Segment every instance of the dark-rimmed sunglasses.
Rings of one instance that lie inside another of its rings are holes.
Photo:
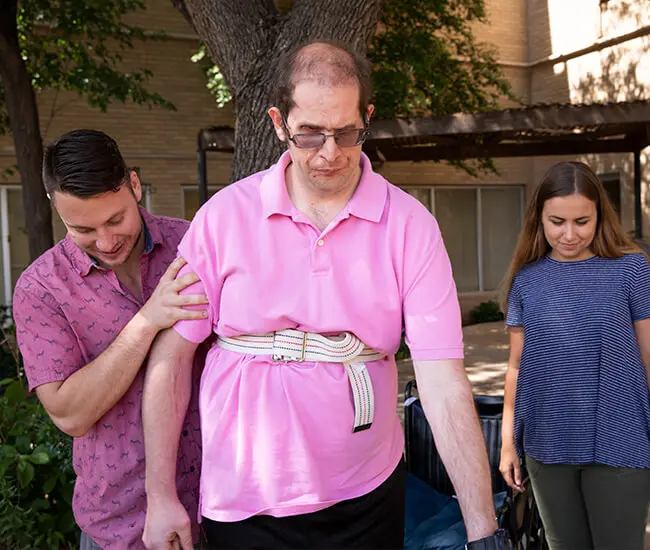
[[[327,134],[322,132],[298,133],[290,136],[288,124],[283,114],[282,119],[288,139],[299,149],[320,149],[325,143],[328,138],[332,137],[338,146],[345,148],[358,146],[364,143],[369,134],[367,121],[363,128],[354,128],[338,130],[331,134]]]

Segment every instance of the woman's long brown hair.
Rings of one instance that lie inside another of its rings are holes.
[[[551,248],[545,238],[542,223],[542,212],[545,202],[549,199],[577,194],[582,195],[596,204],[597,218],[596,232],[590,248],[595,255],[607,258],[616,258],[625,254],[642,252],[624,230],[601,182],[597,176],[586,164],[579,162],[560,162],[550,168],[535,191],[528,207],[511,263],[501,286],[500,299],[502,310],[506,313],[508,298],[514,277],[524,265],[538,260],[549,253]]]

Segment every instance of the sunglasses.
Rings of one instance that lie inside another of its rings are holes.
[[[289,127],[283,114],[282,119],[288,139],[299,149],[319,149],[325,144],[327,139],[332,137],[338,146],[345,148],[354,147],[363,144],[369,135],[368,127],[346,129],[338,130],[331,134],[327,134],[322,132],[298,133],[292,136],[289,132]]]

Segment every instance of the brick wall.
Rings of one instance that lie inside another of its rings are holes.
[[[625,0],[611,0],[601,9],[600,2],[593,0],[529,0],[527,13],[530,70],[530,103],[566,102],[581,103],[626,101],[650,98],[650,40],[647,36],[625,41],[619,44],[575,57],[560,65],[542,61],[551,56],[566,55],[604,40],[616,37],[648,25],[650,18],[646,2],[631,3]],[[620,173],[622,193],[622,221],[626,229],[632,230],[634,226],[633,181],[633,160],[630,154],[587,155],[577,158],[587,163],[599,174],[616,172]],[[650,175],[646,171],[642,183],[643,221],[644,235],[650,234]],[[558,157],[531,159],[532,186],[553,163],[563,159]],[[642,164],[647,166],[648,156],[646,152],[642,156]]]
[[[112,105],[106,114],[93,110],[77,97],[69,94],[42,93],[38,99],[44,138],[50,139],[74,128],[87,127],[102,129],[117,138],[129,165],[138,166],[143,182],[152,186],[151,202],[153,213],[182,216],[182,185],[197,185],[196,132],[205,125],[232,124],[232,109],[217,109],[205,87],[202,71],[189,60],[200,44],[191,28],[167,0],[147,0],[148,12],[133,16],[131,21],[151,30],[165,29],[168,41],[143,43],[125,56],[125,66],[151,68],[155,76],[150,87],[177,105],[177,112],[118,104]],[[474,26],[477,39],[493,45],[516,95],[525,103],[630,99],[649,96],[650,72],[649,39],[645,37],[555,66],[543,59],[592,44],[597,40],[632,30],[648,23],[650,14],[634,4],[626,11],[622,11],[624,0],[611,0],[602,15],[596,0],[487,0],[488,23]],[[474,178],[444,163],[387,163],[381,172],[393,183],[404,185],[524,184],[530,190],[540,179],[545,170],[559,157],[498,159],[499,173]],[[627,228],[633,227],[631,155],[601,155],[584,158],[599,172],[621,172],[623,218]],[[229,178],[230,156],[208,153],[208,179],[211,184],[225,184]],[[0,137],[0,169],[13,164],[13,148],[10,137]],[[644,181],[644,209],[650,209],[647,177]],[[15,176],[6,179],[5,183],[19,183]],[[650,234],[649,218],[646,213],[646,234]],[[64,234],[58,224],[56,234]]]
[[[148,9],[145,14],[132,17],[134,23],[152,30],[164,29],[169,35],[166,41],[148,41],[136,45],[134,50],[124,55],[125,67],[147,67],[155,73],[149,88],[161,94],[176,106],[177,112],[119,103],[111,105],[105,114],[90,107],[75,95],[66,93],[43,93],[38,98],[41,125],[45,142],[67,131],[81,127],[101,129],[117,140],[128,164],[139,168],[142,180],[152,186],[151,204],[154,213],[182,217],[181,184],[197,184],[196,138],[198,130],[204,126],[233,123],[231,108],[218,109],[206,88],[203,74],[199,67],[190,61],[191,55],[197,51],[199,43],[189,26],[168,0],[148,0]],[[211,183],[227,183],[230,169],[230,156],[211,154],[209,158],[208,171]],[[10,136],[0,137],[0,168],[13,165],[13,145]],[[4,183],[20,183],[17,175],[6,179]],[[56,116],[50,116],[54,109]],[[57,233],[62,234],[58,226]]]

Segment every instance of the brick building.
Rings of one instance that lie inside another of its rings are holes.
[[[650,98],[650,60],[646,54],[650,43],[650,0],[487,0],[490,24],[475,27],[477,37],[496,46],[505,75],[524,104],[608,102]],[[136,167],[146,188],[145,204],[153,213],[191,218],[198,205],[196,138],[199,127],[232,124],[232,109],[218,109],[205,88],[203,73],[189,58],[198,48],[198,39],[182,17],[172,8],[170,0],[147,0],[148,12],[139,16],[136,23],[148,29],[165,29],[169,40],[143,43],[130,53],[124,63],[153,70],[152,88],[176,105],[176,113],[114,103],[105,115],[88,107],[83,100],[68,94],[42,94],[38,99],[45,142],[73,128],[86,127],[102,129],[117,139],[130,166]],[[476,178],[442,163],[386,163],[381,170],[388,179],[419,198],[438,217],[452,261],[464,310],[492,296],[502,277],[518,233],[528,192],[556,157],[497,159],[498,175]],[[13,282],[28,262],[18,175],[0,180],[0,303],[9,303]],[[634,226],[631,153],[582,156],[603,177],[628,230]],[[211,152],[207,157],[211,192],[228,182],[230,155]],[[15,163],[10,136],[0,138],[0,170]],[[647,211],[649,202],[646,178],[643,183],[644,236],[650,232]],[[65,233],[59,220],[54,220],[57,239]]]

